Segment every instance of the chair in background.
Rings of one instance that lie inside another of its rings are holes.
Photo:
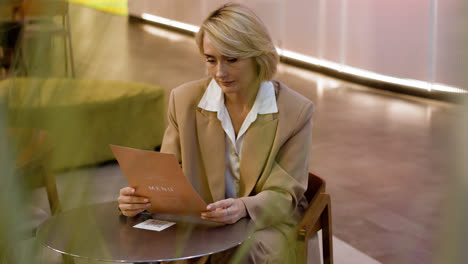
[[[2,70],[2,74],[0,75],[0,79],[4,79],[12,67],[14,62],[15,52],[17,48],[17,44],[20,36],[21,28],[21,24],[17,22],[0,22],[0,69]]]
[[[23,3],[24,27],[23,36],[23,40],[25,40],[37,37],[50,37],[50,39],[56,36],[63,37],[64,41],[64,50],[65,72],[67,75],[70,69],[71,76],[75,77],[73,54],[71,36],[69,17],[69,6],[68,1],[62,0],[24,0]],[[56,24],[56,18],[60,17],[61,22]]]
[[[0,79],[6,78],[11,68],[12,69],[16,69],[14,63],[16,61],[26,75],[26,69],[19,44],[21,41],[21,36],[23,21],[23,10],[21,2],[8,2],[0,4],[0,71],[1,69]]]
[[[54,174],[51,167],[51,155],[54,147],[50,139],[49,133],[43,130],[24,128],[10,128],[8,131],[9,142],[13,142],[16,146],[16,157],[15,168],[17,176],[20,177],[20,182],[25,188],[29,192],[36,188],[45,187],[51,214],[52,215],[58,214],[61,210],[61,208]],[[50,216],[40,208],[36,208],[31,206],[29,214],[31,218],[28,225],[23,228],[27,239],[30,236],[34,237],[36,234],[36,229]],[[62,255],[62,259],[63,263],[74,264],[74,259],[66,255]]]
[[[307,241],[321,229],[322,230],[323,262],[325,264],[333,264],[332,228],[331,213],[331,205],[330,194],[325,193],[326,181],[313,173],[309,173],[308,183],[308,187],[305,193],[305,196],[309,202],[309,206],[298,226],[299,251],[300,256],[304,261],[305,264],[307,260]]]
[[[10,140],[16,143],[17,147],[16,148],[16,162],[15,167],[17,174],[20,178],[20,182],[29,190],[44,187],[46,191],[51,214],[54,215],[60,211],[60,204],[56,184],[55,177],[50,166],[51,162],[51,157],[53,149],[53,145],[51,144],[49,134],[43,130],[23,128],[13,128],[8,131]],[[34,229],[32,233],[36,233]]]

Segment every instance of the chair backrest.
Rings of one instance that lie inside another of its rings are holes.
[[[308,182],[308,186],[306,191],[304,195],[308,201],[309,202],[311,202],[317,194],[325,192],[326,184],[325,180],[318,176],[310,172],[309,171]]]
[[[298,232],[298,240],[302,242],[298,248],[299,252],[298,255],[302,257],[304,263],[307,259],[307,240],[321,229],[322,229],[322,248],[323,264],[333,264],[333,251],[331,217],[331,204],[330,195],[325,192],[326,183],[324,179],[312,173],[309,173],[308,183],[308,187],[304,195],[308,199],[309,205],[304,215],[297,228]]]
[[[60,16],[65,16],[68,11],[68,2],[64,0],[25,0],[23,3],[23,12],[25,17],[39,17]]]
[[[20,18],[22,11],[23,7],[21,2],[17,2],[7,1],[1,2],[0,0],[0,17],[5,19],[7,18],[11,19],[11,22],[19,20],[16,16],[18,15]]]

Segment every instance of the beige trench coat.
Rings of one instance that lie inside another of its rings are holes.
[[[264,230],[275,226],[274,230],[287,234],[296,223],[307,203],[303,195],[307,186],[309,160],[311,145],[312,119],[314,108],[312,102],[277,81],[272,81],[275,87],[278,113],[259,115],[246,132],[241,156],[240,169],[239,195],[245,204],[250,218],[255,222],[257,230]],[[203,79],[182,85],[172,90],[169,101],[168,114],[168,127],[164,136],[161,152],[173,153],[181,163],[184,173],[193,186],[207,203],[225,199],[225,133],[216,113],[200,109],[198,105],[211,79]]]

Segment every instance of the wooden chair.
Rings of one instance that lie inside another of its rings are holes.
[[[6,78],[11,68],[12,69],[16,69],[19,65],[25,73],[26,69],[24,62],[24,58],[22,57],[21,50],[18,45],[21,41],[21,34],[23,26],[23,10],[21,2],[11,1],[7,1],[0,4],[0,26],[0,68],[1,72],[0,79]]]
[[[8,131],[8,137],[12,139],[12,141],[16,143],[16,163],[15,165],[17,173],[22,183],[29,189],[33,189],[41,187],[45,187],[51,212],[52,216],[60,211],[60,204],[56,184],[55,177],[50,166],[50,161],[52,153],[53,147],[51,143],[47,132],[43,130],[22,128],[15,128]]]
[[[64,40],[64,60],[65,72],[69,74],[69,66],[71,71],[71,77],[75,77],[73,54],[71,36],[69,17],[69,8],[68,1],[62,0],[24,0],[22,3],[24,21],[23,40],[40,37],[48,37],[51,39],[55,36],[62,37]],[[60,17],[60,23],[56,23],[55,18]]]
[[[309,173],[308,186],[305,196],[310,204],[298,226],[298,232],[297,232],[299,243],[299,255],[304,261],[305,264],[307,260],[307,241],[321,229],[322,230],[323,260],[323,264],[333,264],[332,228],[331,213],[331,204],[330,195],[325,192],[326,181],[313,173]]]
[[[49,135],[46,131],[37,129],[23,128],[10,128],[7,133],[8,139],[16,145],[16,160],[15,168],[20,181],[28,189],[33,189],[41,187],[45,187],[48,199],[50,210],[52,215],[59,213],[61,209],[58,193],[56,185],[55,177],[50,166],[51,157],[53,149],[53,145],[50,140]],[[32,226],[26,227],[26,236],[31,231],[30,235],[35,236],[37,227],[45,220],[44,215],[37,215],[38,219],[31,219]],[[63,263],[74,264],[74,258],[63,254],[62,257]],[[32,213],[32,218],[36,217],[36,213]]]
[[[11,68],[14,68],[14,63],[15,51],[18,45],[17,44],[19,41],[21,29],[22,27],[20,23],[16,22],[0,22],[0,68],[2,71],[2,76],[1,74],[0,79],[6,78],[8,73]]]

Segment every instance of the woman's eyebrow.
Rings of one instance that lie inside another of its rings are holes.
[[[214,56],[209,54],[206,54],[205,52],[204,56],[207,57],[214,58]]]

